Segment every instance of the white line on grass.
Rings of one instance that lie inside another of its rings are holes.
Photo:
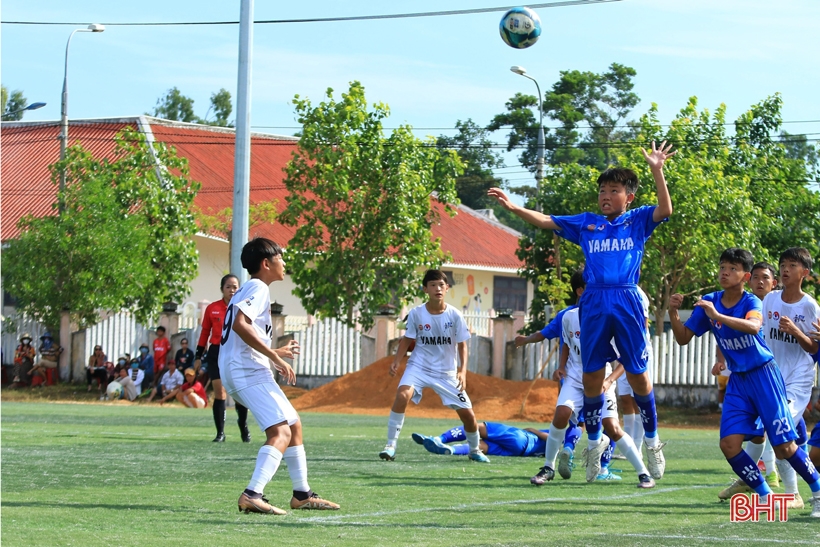
[[[326,516],[309,517],[300,520],[317,523],[327,523],[331,524],[346,518],[379,517],[437,511],[451,511],[487,507],[526,504],[533,504],[554,502],[559,503],[571,500],[575,502],[580,501],[594,502],[599,501],[612,501],[629,499],[686,490],[714,488],[714,485],[700,485],[695,486],[654,489],[648,492],[639,492],[628,494],[582,498],[583,497],[562,498],[558,497],[550,498],[505,500],[490,502],[481,502],[436,508],[430,507],[389,511],[381,511],[369,513],[348,515],[342,514]],[[366,523],[354,523],[362,525],[370,525]]]
[[[735,536],[720,537],[712,536],[677,535],[632,534],[611,534],[601,533],[599,536],[612,537],[659,539],[674,539],[697,540],[715,542],[725,542],[740,543],[744,542],[757,543],[775,543],[779,544],[784,543],[788,544],[817,545],[817,541],[805,540],[783,539],[770,538],[770,539],[757,537],[751,538],[743,538]]]

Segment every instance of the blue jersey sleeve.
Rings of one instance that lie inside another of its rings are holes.
[[[559,338],[559,343],[563,344],[563,339],[562,318],[567,311],[576,307],[574,304],[558,312],[554,318],[540,331],[544,338],[548,340],[556,338]]]
[[[685,326],[697,336],[701,336],[710,330],[711,324],[708,317],[702,308],[696,306],[688,320],[685,322]],[[701,298],[705,300],[714,302],[715,293],[709,293]]]
[[[580,245],[580,234],[584,225],[589,224],[585,220],[588,213],[579,213],[581,214],[566,216],[551,216],[552,220],[558,225],[559,229],[554,231],[557,235],[569,241]]]
[[[658,206],[642,206],[635,210],[636,217],[639,218],[644,230],[644,238],[647,239],[660,224],[669,221],[668,217],[663,219],[659,222],[655,222],[654,218],[654,213],[657,207]]]

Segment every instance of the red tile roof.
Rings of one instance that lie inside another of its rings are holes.
[[[70,143],[80,142],[97,157],[111,155],[114,145],[113,136],[127,125],[152,133],[155,140],[174,146],[179,155],[188,159],[191,177],[203,185],[194,202],[203,210],[215,212],[232,206],[233,194],[234,144],[234,130],[167,121],[149,117],[133,117],[120,119],[72,121],[69,130]],[[0,134],[0,181],[1,235],[3,241],[18,236],[17,221],[26,214],[38,216],[52,214],[57,187],[50,180],[48,166],[59,158],[59,122],[4,122]],[[515,255],[519,238],[516,232],[465,207],[459,207],[456,217],[449,217],[440,204],[436,204],[441,220],[432,230],[435,237],[441,238],[442,248],[451,255],[453,265],[484,267],[514,270],[522,265]],[[284,209],[288,193],[284,185],[284,168],[297,144],[294,138],[254,133],[252,140],[250,203],[275,200],[279,211]],[[289,241],[295,229],[274,222],[251,230],[251,236],[262,235],[278,241]]]

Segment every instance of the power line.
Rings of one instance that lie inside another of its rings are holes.
[[[497,7],[410,13],[353,16],[318,18],[256,20],[254,24],[281,24],[342,22],[372,20],[400,19],[462,15],[508,11],[512,6]],[[227,21],[172,22],[101,23],[107,26],[196,26],[219,25],[239,25],[239,20]],[[531,8],[536,9],[583,5],[589,5],[619,2],[623,0],[568,0],[563,1],[528,5]],[[55,22],[33,21],[0,21],[1,24],[20,25],[87,25],[89,22]]]

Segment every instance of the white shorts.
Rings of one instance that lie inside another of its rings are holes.
[[[426,373],[417,369],[417,367],[407,367],[399,383],[399,386],[411,386],[414,390],[414,394],[412,400],[415,404],[419,404],[422,398],[422,389],[429,388],[435,391],[441,399],[444,405],[456,410],[473,408],[470,399],[466,392],[459,389],[457,377],[453,376],[435,377],[431,377]]]
[[[786,388],[786,396],[795,426],[802,417],[811,399],[811,393],[812,389],[810,385],[807,389],[793,389],[789,387]]]
[[[187,395],[183,395],[183,400],[188,407],[193,408],[201,409],[205,407],[206,403],[200,396],[195,393],[191,393]]]
[[[270,382],[253,385],[237,391],[227,392],[238,402],[249,409],[263,432],[271,426],[285,422],[290,426],[299,421],[299,416],[277,383]]]
[[[570,408],[572,412],[571,420],[577,424],[579,418],[578,413],[583,409],[584,401],[584,394],[583,385],[577,382],[565,380],[563,385],[559,393],[556,406],[564,406]],[[602,412],[602,419],[611,418],[618,419],[617,403],[616,399],[614,385],[605,393],[605,403]]]

